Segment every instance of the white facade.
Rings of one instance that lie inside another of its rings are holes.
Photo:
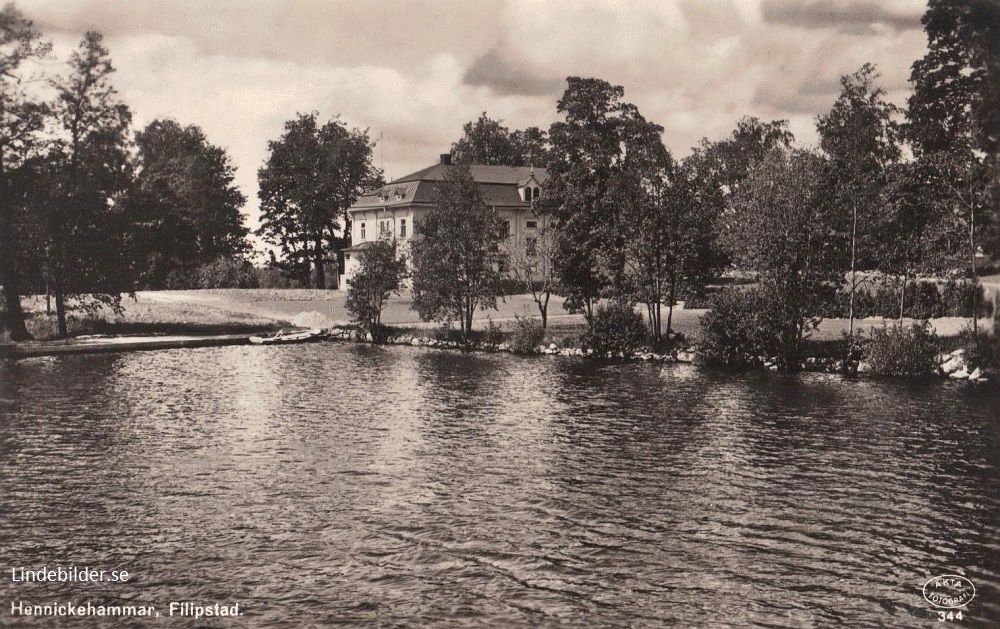
[[[415,225],[433,208],[433,189],[451,166],[443,158],[442,163],[387,184],[381,188],[363,196],[350,208],[352,245],[345,253],[343,279],[348,283],[360,267],[358,257],[366,243],[375,242],[382,236],[396,239],[403,254],[408,257],[409,245],[413,238]],[[536,248],[545,228],[544,218],[536,215],[532,206],[542,193],[546,173],[543,169],[491,166],[471,166],[471,171],[475,180],[481,185],[484,201],[495,209],[508,235],[508,247],[516,251],[518,247]]]

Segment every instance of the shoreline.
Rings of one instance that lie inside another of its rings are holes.
[[[624,363],[629,362],[649,362],[669,364],[686,364],[713,369],[705,363],[695,347],[690,346],[667,353],[640,351],[631,355],[599,356],[578,347],[561,347],[552,342],[544,343],[529,352],[515,352],[508,343],[461,342],[411,334],[412,328],[399,328],[404,332],[381,343],[374,343],[354,327],[339,326],[323,331],[323,337],[308,342],[345,343],[373,346],[404,346],[478,353],[504,353],[524,357],[555,356]],[[201,336],[133,335],[124,336],[96,335],[56,341],[37,341],[25,343],[0,345],[0,359],[16,360],[40,357],[229,346],[250,344],[250,334]],[[798,371],[837,374],[850,377],[869,375],[899,379],[933,378],[968,381],[973,384],[982,384],[996,379],[999,374],[988,372],[968,372],[964,364],[963,350],[958,350],[939,354],[937,372],[914,377],[887,376],[871,373],[865,362],[817,356],[806,356],[801,359]],[[770,359],[757,366],[744,370],[748,372],[779,372],[776,360]]]
[[[346,320],[342,292],[311,289],[278,290],[270,289],[211,289],[199,291],[147,291],[123,300],[123,313],[103,312],[100,317],[75,321],[78,330],[103,332],[57,340],[40,340],[0,345],[0,358],[17,359],[33,357],[236,345],[249,344],[249,336],[278,331],[282,328],[321,329],[330,332],[330,340],[364,342],[354,325]],[[440,324],[416,321],[408,299],[397,297],[391,300],[383,320],[394,332],[385,344],[487,352],[510,351],[506,343],[464,345],[456,340],[439,340]],[[863,361],[844,362],[838,349],[847,320],[825,319],[808,342],[799,369],[806,371],[849,374],[869,372]],[[541,346],[526,355],[592,356],[580,349],[580,336],[587,330],[582,316],[565,313],[560,300],[554,298],[549,310],[549,323]],[[618,356],[612,360],[701,363],[693,342],[699,330],[703,309],[686,309],[681,305],[674,307],[674,332],[684,335],[681,348],[664,354],[644,350],[631,357]],[[508,323],[518,316],[539,317],[530,295],[507,296],[494,311],[477,316],[474,329],[480,331],[492,324],[509,330]],[[954,344],[949,343],[970,320],[956,316],[930,320],[943,344],[938,362],[939,366],[954,358]],[[896,322],[881,318],[856,319],[855,324],[859,332]],[[28,304],[34,320],[50,325],[53,317],[44,315],[38,298]],[[749,370],[777,371],[776,361],[766,360]],[[963,364],[943,375],[968,374]],[[980,319],[982,326],[990,325],[989,320]]]

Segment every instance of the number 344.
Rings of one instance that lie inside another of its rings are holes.
[[[963,615],[961,611],[955,612],[946,612],[940,611],[936,613],[938,613],[939,617],[939,621],[963,620]]]

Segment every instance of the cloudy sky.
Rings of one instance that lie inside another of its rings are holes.
[[[664,142],[677,157],[684,157],[701,138],[718,139],[728,134],[742,115],[789,120],[792,131],[805,145],[815,141],[814,118],[836,99],[839,77],[870,61],[877,64],[893,101],[904,104],[910,64],[924,52],[925,39],[919,23],[925,0],[145,0],[17,0],[17,4],[53,42],[57,59],[64,60],[87,28],[103,31],[117,69],[116,84],[124,101],[133,109],[137,128],[161,116],[201,126],[212,142],[227,148],[238,168],[238,183],[250,200],[245,211],[256,226],[256,172],[267,156],[267,141],[280,136],[284,122],[299,112],[318,111],[323,119],[336,116],[383,139],[374,157],[392,179],[433,163],[461,134],[461,126],[484,111],[515,129],[535,125],[545,128],[556,118],[555,104],[569,75],[598,77],[620,85],[645,116],[665,127]]]

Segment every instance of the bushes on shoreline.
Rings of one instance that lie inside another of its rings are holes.
[[[583,339],[584,345],[599,356],[630,356],[646,346],[649,336],[649,329],[642,317],[630,303],[613,302],[599,305],[593,316],[591,324]]]
[[[764,289],[756,288],[726,290],[714,296],[713,306],[702,319],[702,331],[699,348],[706,361],[713,365],[740,369],[762,364],[769,357],[778,356],[781,348],[781,331],[776,303]]]
[[[872,373],[881,375],[911,377],[927,376],[935,373],[938,365],[939,345],[937,336],[927,321],[907,325],[896,324],[871,329],[869,338],[862,344],[862,353]]]
[[[510,346],[512,351],[516,353],[529,353],[534,352],[544,339],[545,331],[540,322],[536,319],[527,317],[515,316],[515,319],[510,339]]]

